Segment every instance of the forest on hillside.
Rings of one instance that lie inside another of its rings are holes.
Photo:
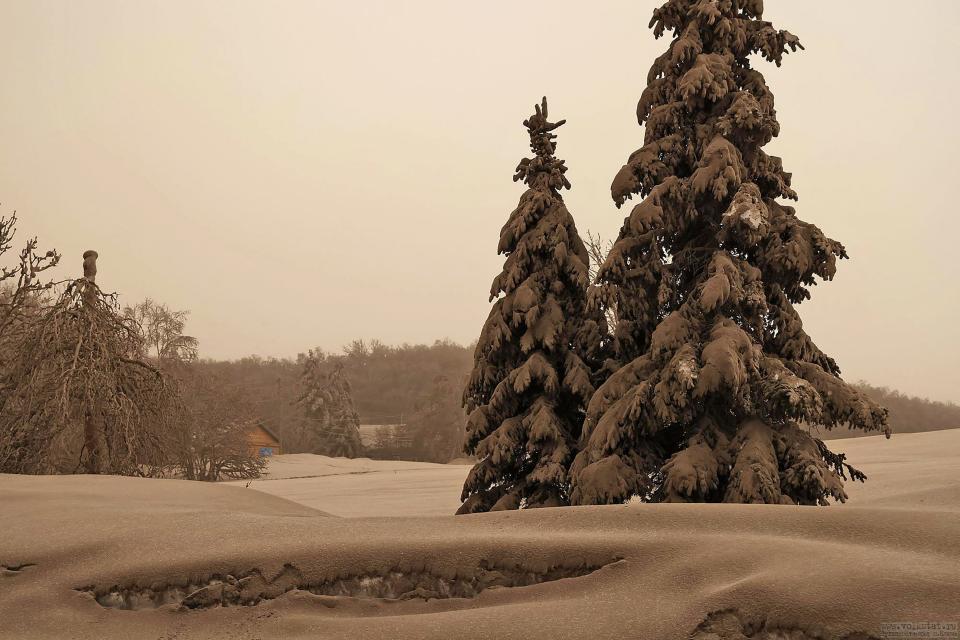
[[[431,344],[388,346],[376,340],[367,342],[356,340],[332,357],[343,361],[345,373],[351,382],[354,402],[362,424],[394,424],[402,421],[414,428],[422,439],[439,438],[448,440],[461,437],[464,417],[461,407],[462,388],[472,361],[472,349],[446,340]],[[259,416],[290,445],[287,450],[297,451],[296,432],[302,414],[297,404],[302,359],[266,359],[252,356],[232,361],[199,360],[195,365],[198,369],[216,373],[250,399]],[[907,395],[898,391],[860,381],[853,385],[890,410],[890,423],[894,434],[960,428],[960,405]],[[826,435],[829,439],[870,435],[838,426]],[[447,461],[426,454],[427,459],[443,462]]]
[[[340,366],[350,386],[350,393],[360,424],[403,425],[402,431],[413,441],[409,456],[430,461],[445,462],[460,455],[464,416],[461,407],[462,388],[472,359],[471,349],[446,340],[438,340],[431,344],[388,346],[377,340],[355,340],[339,353],[328,353],[316,348],[311,354],[319,356],[326,367]],[[199,360],[188,366],[243,396],[258,419],[282,438],[285,451],[292,453],[313,450],[307,438],[311,432],[310,421],[299,401],[303,390],[302,374],[309,356],[305,352],[294,359],[263,358],[252,356],[231,361]]]
[[[960,428],[960,405],[905,394],[887,387],[872,385],[864,381],[859,381],[854,386],[878,403],[889,409],[889,420],[893,433],[911,433]],[[859,437],[866,434],[844,427],[838,427],[829,432],[828,437],[833,438]]]

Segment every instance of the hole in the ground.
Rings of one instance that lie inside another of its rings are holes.
[[[776,625],[764,620],[754,620],[735,609],[728,609],[711,612],[690,636],[690,640],[741,640],[745,639],[764,640],[879,640],[877,637],[863,632],[855,632],[841,636],[792,626]]]
[[[0,569],[2,569],[4,574],[9,574],[18,573],[22,571],[27,568],[36,566],[36,563],[23,563],[21,564],[14,564],[12,565],[0,564]]]
[[[92,594],[102,607],[126,610],[147,609],[175,605],[183,609],[200,609],[223,606],[251,606],[294,590],[306,591],[317,595],[392,600],[470,598],[487,589],[499,587],[519,587],[586,575],[621,559],[616,558],[600,564],[558,565],[542,570],[484,562],[470,570],[458,570],[455,579],[428,570],[409,572],[394,570],[378,573],[365,573],[342,576],[332,580],[314,581],[307,580],[296,566],[287,564],[276,577],[268,580],[259,569],[233,574],[214,574],[204,581],[185,583],[155,583],[152,588],[116,585],[108,588],[86,587],[76,590]]]

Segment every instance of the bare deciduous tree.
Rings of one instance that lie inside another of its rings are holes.
[[[57,265],[61,256],[53,249],[42,253],[38,251],[38,241],[35,237],[28,240],[20,252],[16,266],[0,266],[0,343],[0,350],[5,353],[4,346],[20,332],[16,331],[23,328],[23,312],[28,309],[34,309],[41,295],[52,287],[53,283],[49,281],[41,281],[38,274]],[[16,233],[17,217],[15,211],[11,216],[0,218],[0,258],[12,249]]]
[[[213,481],[224,479],[247,479],[259,477],[265,466],[265,460],[252,450],[247,440],[247,434],[256,423],[255,410],[249,398],[240,387],[230,384],[221,377],[193,372],[185,372],[182,383],[184,406],[184,420],[177,445],[177,465],[187,479]]]
[[[185,323],[190,311],[170,309],[167,305],[158,303],[148,298],[141,303],[123,308],[124,315],[134,323],[140,333],[144,347],[141,356],[154,358],[161,364],[171,362],[192,362],[198,358],[198,341],[195,337],[184,335]]]
[[[115,294],[106,294],[95,284],[96,252],[84,253],[84,277],[69,283],[54,304],[42,307],[25,327],[0,374],[0,471],[22,473],[51,473],[80,470],[90,473],[149,475],[167,463],[171,419],[178,414],[178,394],[158,369],[136,358],[142,348],[136,327],[119,313]]]
[[[604,263],[614,244],[612,240],[603,240],[599,233],[595,235],[588,230],[585,244],[590,258],[588,267],[590,280],[591,283],[595,283],[601,267]],[[615,327],[617,323],[617,318],[616,299],[608,301],[602,308],[608,327]]]

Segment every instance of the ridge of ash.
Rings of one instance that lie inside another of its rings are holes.
[[[90,586],[74,589],[79,592],[91,594],[101,607],[125,610],[149,609],[170,606],[184,610],[231,606],[252,606],[294,590],[305,591],[316,595],[399,601],[419,599],[473,598],[486,589],[520,587],[587,575],[622,559],[616,558],[600,564],[555,565],[543,570],[484,562],[470,569],[458,569],[453,577],[429,570],[417,571],[393,570],[352,574],[318,581],[309,581],[295,565],[286,564],[277,576],[269,580],[259,568],[232,574],[213,574],[205,580],[185,583],[154,582],[149,588],[137,585]]]

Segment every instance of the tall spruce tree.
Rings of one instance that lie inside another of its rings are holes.
[[[303,440],[313,453],[331,456],[352,458],[361,456],[363,448],[359,432],[359,416],[354,406],[349,382],[343,372],[343,364],[339,360],[328,358],[319,350],[310,350],[304,359],[301,377],[302,392],[300,403],[305,409],[307,421]]]
[[[614,503],[636,496],[653,501],[706,501],[826,504],[829,497],[844,501],[843,480],[866,478],[797,423],[886,431],[886,411],[841,380],[836,362],[822,352],[805,332],[795,306],[810,297],[809,287],[834,276],[837,259],[847,257],[843,246],[800,218],[776,198],[797,199],[780,159],[761,150],[779,131],[772,93],[749,59],[755,53],[779,66],[784,54],[802,47],[795,36],[762,20],[763,0],[670,0],[655,10],[650,24],[657,38],[671,30],[674,37],[667,51],[654,62],[637,108],[638,121],[646,127],[644,146],[631,155],[612,183],[612,196],[618,208],[635,193],[643,198],[626,218],[617,241],[599,271],[591,307],[616,307],[615,347],[621,367],[602,384],[589,403],[580,452],[571,468],[572,501],[577,504]]]
[[[461,513],[563,505],[569,503],[568,469],[582,425],[584,407],[594,391],[591,364],[601,356],[602,321],[587,316],[588,254],[559,190],[570,187],[563,161],[555,157],[555,130],[566,121],[549,123],[546,98],[523,124],[527,128],[534,157],[520,160],[513,181],[523,181],[528,187],[501,231],[498,252],[507,255],[502,272],[493,281],[489,300],[496,299],[476,346],[474,367],[464,392],[464,404],[468,412],[465,449],[480,458],[463,485]]]

